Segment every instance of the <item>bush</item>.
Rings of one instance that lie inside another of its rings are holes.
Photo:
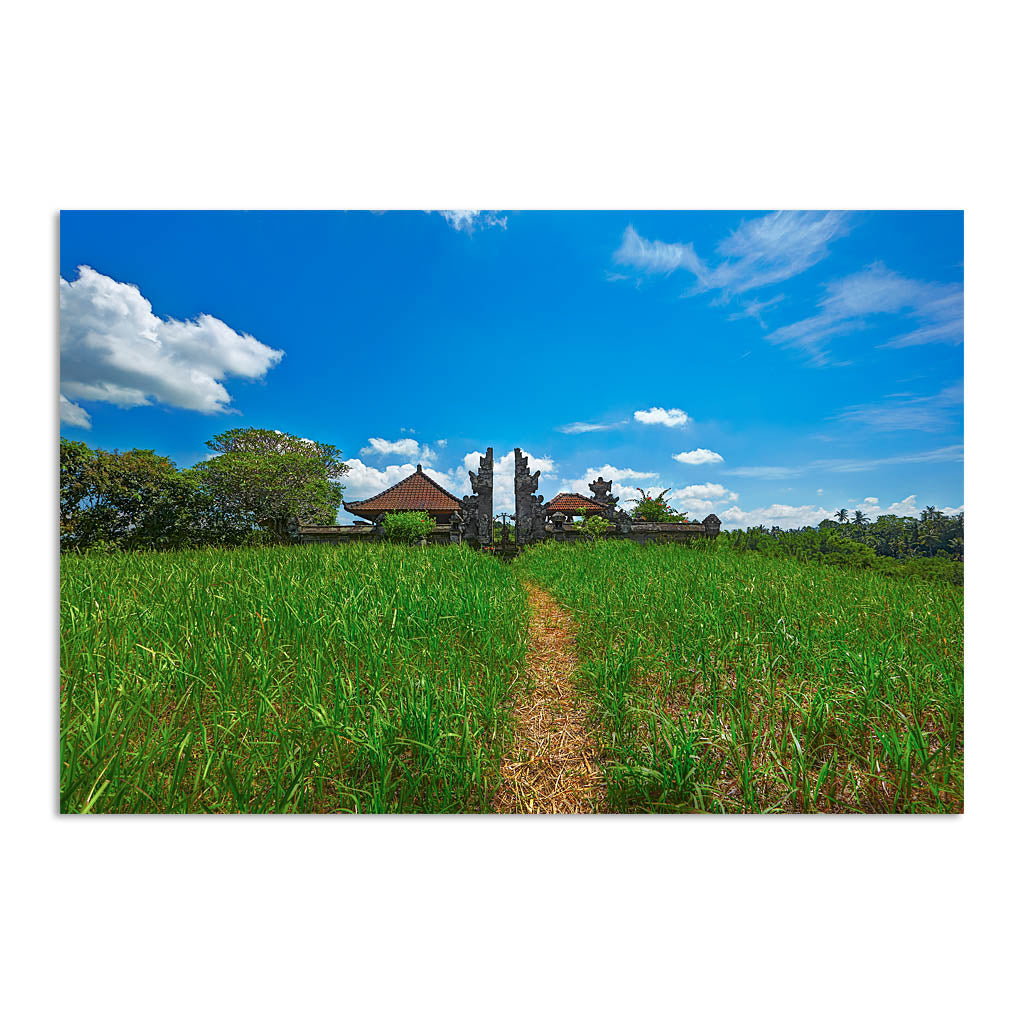
[[[584,516],[582,523],[576,524],[575,530],[582,538],[590,540],[595,540],[605,535],[611,527],[611,525],[608,520],[598,515],[592,515],[588,516],[584,515],[584,510],[580,508],[579,513]]]
[[[384,533],[387,540],[399,544],[409,544],[416,543],[430,534],[435,525],[434,519],[424,511],[406,511],[386,514],[384,520]]]

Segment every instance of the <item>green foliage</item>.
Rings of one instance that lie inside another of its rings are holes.
[[[926,509],[920,520],[911,517],[881,516],[873,524],[857,511],[851,522],[839,523],[824,520],[819,526],[787,531],[757,527],[746,530],[733,530],[723,535],[724,542],[739,550],[757,551],[770,557],[787,557],[871,569],[890,576],[909,575],[963,584],[964,518],[962,513],[952,516]]]
[[[592,696],[610,808],[620,811],[756,811],[953,812],[963,810],[964,756],[963,589],[904,573],[894,579],[873,571],[792,558],[768,558],[735,550],[720,541],[699,540],[689,545],[642,546],[609,541],[583,545],[539,545],[520,554],[513,567],[552,593],[577,619],[581,688]]]
[[[603,516],[595,515],[586,515],[585,510],[581,508],[578,513],[584,518],[575,527],[577,534],[584,538],[592,541],[602,537],[611,529],[611,524]]]
[[[62,438],[60,449],[60,529],[62,550],[83,550],[88,548],[167,549],[218,538],[203,531],[214,518],[208,514],[208,499],[200,490],[193,474],[179,472],[172,461],[150,450],[134,449],[125,452],[93,450],[81,442],[72,442]]]
[[[333,480],[348,471],[336,449],[272,431],[231,430],[207,443],[220,455],[192,469],[179,470],[172,461],[149,450],[112,451],[94,450],[81,442],[60,440],[60,537],[62,550],[113,549],[133,550],[261,543],[273,538],[287,518],[294,515],[315,522],[335,522],[342,488]]]
[[[343,488],[336,482],[348,471],[337,448],[275,431],[239,427],[221,434],[206,443],[217,455],[196,467],[203,488],[213,496],[218,506],[236,523],[267,528],[293,517],[309,522],[326,524],[335,522]]]
[[[403,544],[411,544],[416,543],[428,536],[436,525],[435,520],[427,512],[413,510],[386,514],[384,518],[384,532],[386,539],[394,543]]]
[[[627,503],[635,505],[632,516],[635,520],[653,523],[681,522],[685,523],[690,521],[685,513],[679,512],[670,506],[665,497],[671,488],[666,489],[656,496],[638,487],[641,498],[637,499],[627,499]]]
[[[60,560],[60,805],[63,812],[487,812],[500,778],[498,764],[511,739],[507,709],[525,677],[526,606],[523,590],[501,562],[463,546],[411,549],[388,545],[313,545],[286,548],[69,555]]]

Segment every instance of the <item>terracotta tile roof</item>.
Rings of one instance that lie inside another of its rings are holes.
[[[592,499],[576,493],[563,492],[558,494],[544,506],[546,512],[560,512],[568,514],[578,514],[581,507],[588,512],[606,511],[607,506]]]
[[[357,514],[370,513],[377,514],[390,511],[413,510],[423,510],[436,513],[454,512],[460,508],[459,500],[424,473],[421,465],[417,465],[416,472],[374,496],[363,500],[343,503],[346,510]]]

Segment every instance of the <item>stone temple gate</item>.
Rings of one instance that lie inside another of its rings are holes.
[[[478,470],[469,472],[472,494],[457,498],[418,467],[415,473],[371,498],[345,503],[346,510],[369,521],[348,526],[321,526],[291,521],[288,528],[289,536],[298,543],[329,543],[384,540],[384,516],[389,512],[417,510],[428,512],[437,524],[427,539],[432,543],[468,543],[477,547],[494,548],[494,456],[492,446],[480,457]],[[581,536],[572,523],[573,516],[600,516],[609,522],[605,537],[629,539],[639,543],[689,541],[696,536],[717,537],[722,523],[713,513],[699,523],[650,523],[636,520],[617,507],[618,498],[611,493],[613,482],[599,477],[588,485],[592,496],[562,492],[546,503],[539,493],[540,470],[531,473],[528,458],[519,448],[514,449],[515,549],[541,540],[574,541]]]

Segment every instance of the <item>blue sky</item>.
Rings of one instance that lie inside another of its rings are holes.
[[[671,488],[672,504],[700,518],[713,510],[730,526],[815,523],[839,507],[912,513],[927,504],[958,511],[963,505],[963,218],[960,212],[444,212],[64,212],[61,216],[61,434],[104,448],[151,447],[185,467],[205,457],[204,440],[231,426],[261,426],[335,444],[352,466],[345,497],[372,495],[422,465],[458,495],[469,491],[466,471],[489,444],[499,460],[495,504],[511,511],[511,448],[521,446],[542,471],[540,491],[583,490],[597,472],[614,478],[619,499],[637,496],[636,487]]]

